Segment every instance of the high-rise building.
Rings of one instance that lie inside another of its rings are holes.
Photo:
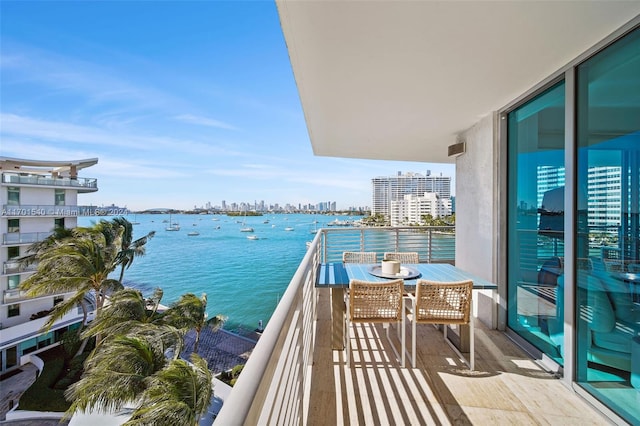
[[[442,198],[436,193],[425,193],[421,196],[411,195],[405,195],[402,200],[391,202],[390,215],[390,222],[391,226],[398,226],[416,224],[420,224],[423,216],[430,215],[434,218],[442,217],[451,215],[451,198]]]
[[[20,358],[27,354],[41,351],[60,341],[64,332],[79,326],[83,316],[80,309],[71,311],[53,325],[49,332],[43,334],[40,329],[48,319],[44,317],[56,305],[71,294],[53,294],[35,297],[29,297],[19,289],[19,284],[36,271],[34,266],[23,267],[16,259],[26,254],[29,246],[48,237],[55,227],[73,228],[77,226],[77,218],[81,213],[77,202],[78,194],[98,191],[96,178],[78,178],[78,171],[97,164],[98,158],[74,161],[39,161],[0,157],[0,170],[2,178],[0,184],[0,203],[2,210],[0,217],[0,231],[1,239],[0,261],[2,268],[0,279],[0,288],[2,295],[0,318],[0,342],[1,360],[0,371],[12,370],[20,366]]]
[[[441,198],[451,199],[451,177],[445,176],[431,176],[430,171],[425,175],[409,172],[405,174],[398,172],[397,176],[377,177],[372,179],[372,214],[380,214],[390,217],[391,202],[396,201],[402,201],[405,195],[423,196],[426,193],[436,193]]]

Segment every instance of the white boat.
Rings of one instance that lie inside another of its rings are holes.
[[[253,240],[257,240],[260,238],[256,235],[250,235],[246,237],[248,238],[246,239]]]
[[[286,231],[292,231],[295,229],[292,227],[287,227],[283,229]]]
[[[241,229],[239,230],[242,232],[254,232],[254,228],[250,227],[251,226],[246,226],[244,219],[242,222],[239,222],[243,225]],[[246,211],[245,213],[245,218],[246,216]]]
[[[177,223],[172,222],[171,218],[171,214],[168,223],[170,224],[164,229],[167,231],[179,231],[180,229],[180,225],[176,222]]]
[[[196,236],[200,235],[199,232],[195,231],[190,231],[192,232],[188,232],[187,235],[190,236]]]

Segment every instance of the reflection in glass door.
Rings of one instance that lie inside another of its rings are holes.
[[[563,326],[562,292],[564,260],[564,236],[565,132],[565,82],[560,82],[527,103],[508,114],[508,324],[510,328],[551,358],[562,364],[564,331]]]
[[[577,319],[576,380],[589,392],[631,423],[640,423],[640,142],[640,28],[636,30],[577,67],[577,189],[589,192],[586,219],[577,223],[576,254],[588,261],[588,267],[577,271]]]

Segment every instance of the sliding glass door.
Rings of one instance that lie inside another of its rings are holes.
[[[640,421],[640,158],[640,30],[636,30],[577,67],[577,172],[576,181],[578,189],[588,193],[588,205],[586,211],[578,213],[586,216],[579,226],[575,249],[578,257],[584,259],[585,268],[576,273],[577,295],[577,381],[591,393],[633,424]]]
[[[565,142],[565,83],[560,82],[508,114],[508,297],[509,301],[508,326],[530,343],[561,364],[563,355],[563,311],[560,297],[562,292],[565,236],[564,228]]]

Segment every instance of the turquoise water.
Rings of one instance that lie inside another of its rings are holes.
[[[154,288],[160,287],[164,290],[163,304],[167,305],[175,301],[184,293],[191,292],[197,295],[208,293],[208,316],[222,314],[228,317],[225,329],[241,333],[255,329],[260,321],[266,326],[277,304],[306,252],[306,241],[313,239],[314,220],[318,220],[318,228],[337,217],[334,216],[296,214],[266,214],[262,216],[245,218],[246,226],[254,227],[255,233],[240,232],[242,218],[219,215],[172,215],[172,221],[180,224],[182,230],[175,232],[165,231],[169,215],[131,215],[125,217],[132,222],[139,222],[134,228],[134,239],[143,236],[154,229],[156,236],[148,242],[146,256],[136,258],[132,266],[125,272],[124,284],[141,290],[145,296],[151,294]],[[97,218],[81,217],[78,221],[80,226],[90,225]],[[200,236],[187,236],[189,231],[198,231]],[[259,240],[248,240],[247,235],[257,235]],[[285,231],[285,227],[293,227],[294,231]]]

